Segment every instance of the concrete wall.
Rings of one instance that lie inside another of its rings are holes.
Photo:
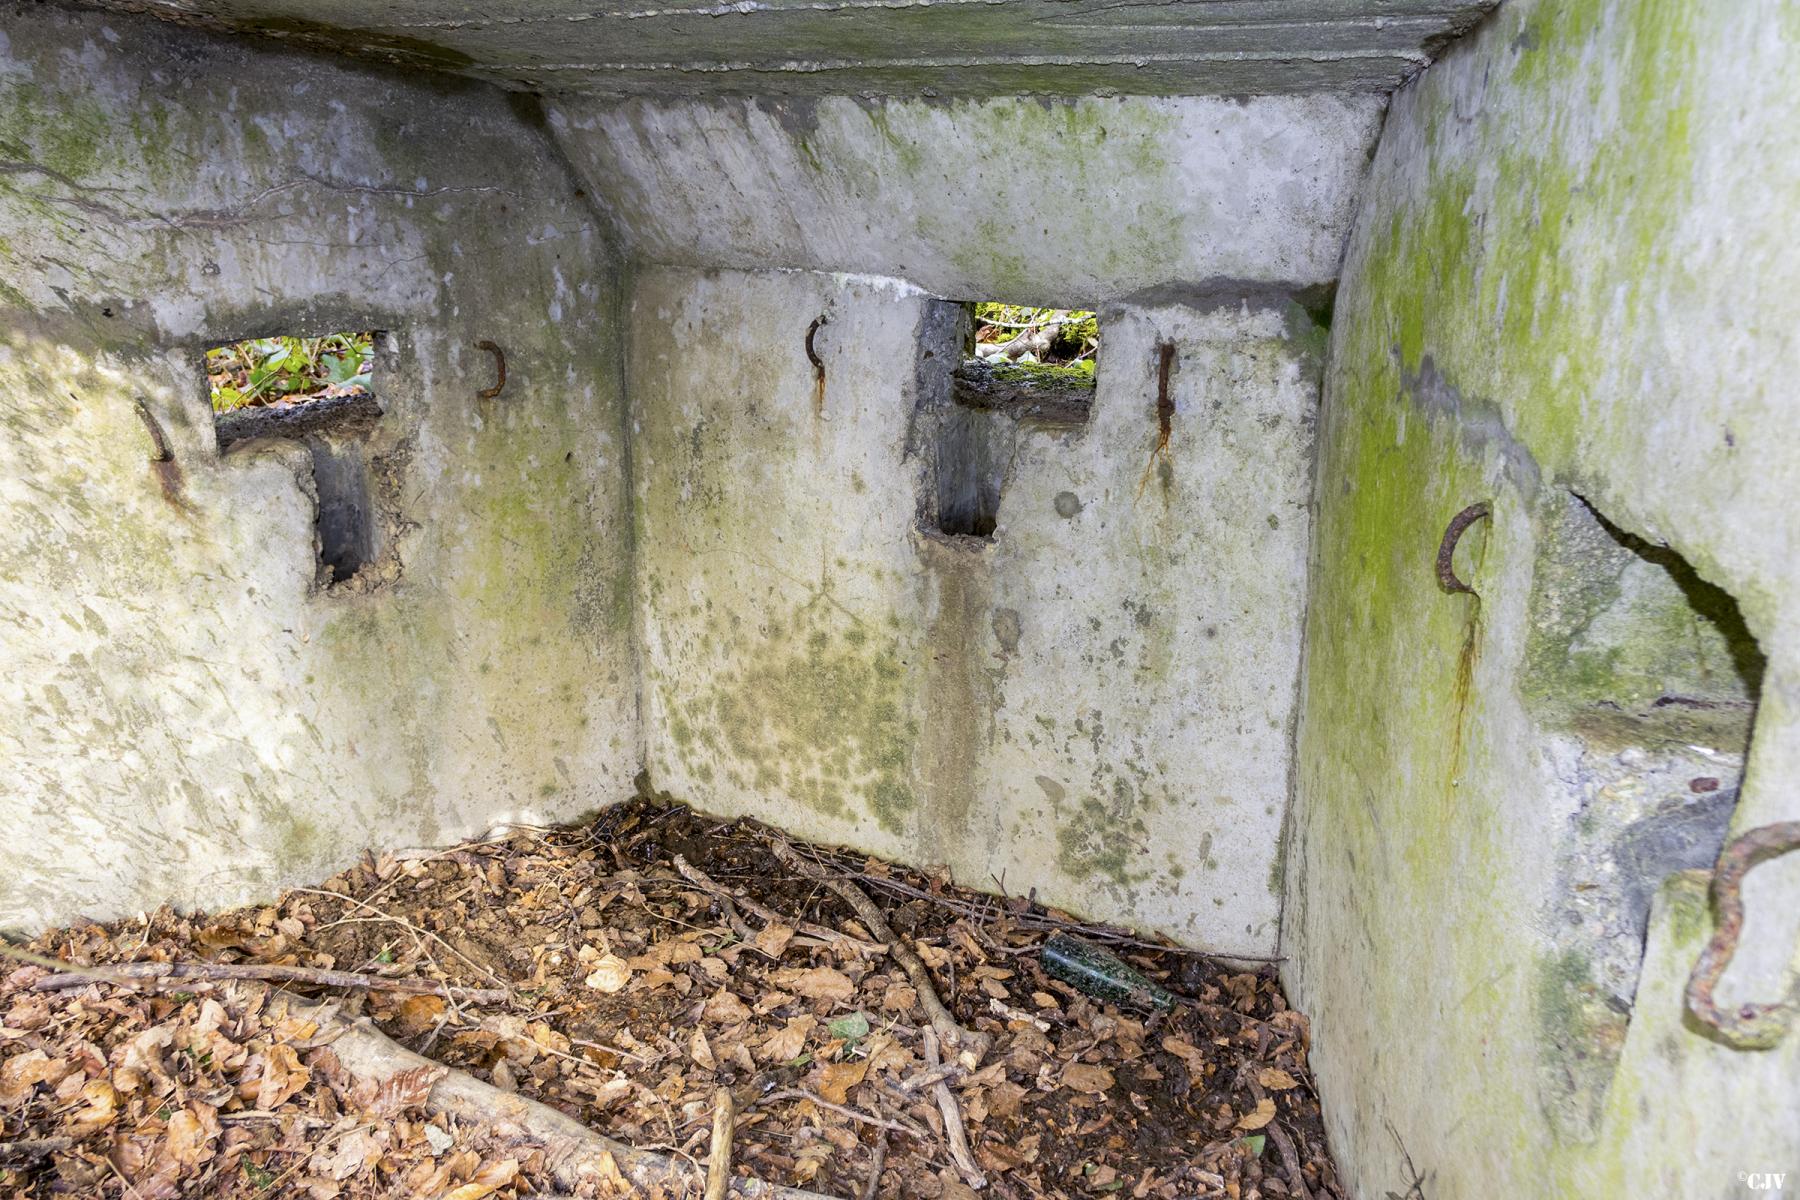
[[[0,820],[9,835],[0,928],[124,912],[165,902],[217,905],[335,870],[363,849],[458,839],[502,819],[563,819],[623,795],[637,761],[615,269],[598,224],[525,107],[477,86],[442,88],[242,48],[148,22],[9,3],[0,8]],[[375,381],[385,413],[367,436],[344,443],[368,464],[380,559],[348,586],[323,587],[315,568],[312,460],[297,442],[217,450],[201,361],[204,347],[252,334],[388,330]],[[510,377],[498,400],[478,402],[495,369],[478,338],[504,346]],[[173,461],[157,465],[138,401],[164,432]]]
[[[914,862],[948,864],[961,882],[1036,892],[1048,903],[1240,954],[1273,951],[1279,908],[1278,842],[1286,805],[1302,611],[1319,338],[1298,306],[1236,292],[1117,307],[1103,314],[1097,397],[1086,425],[1045,428],[952,405],[948,374],[961,357],[961,310],[892,279],[790,272],[704,272],[673,268],[638,272],[631,307],[630,370],[649,766],[656,784],[712,812],[753,815],[803,834]],[[1002,485],[992,541],[936,533],[937,486],[971,436],[981,436]],[[1169,448],[1158,456],[1157,346],[1175,345]],[[829,314],[815,341],[826,371],[822,400],[803,343],[814,318]]]
[[[1065,102],[1023,98],[963,102],[820,100],[609,101],[568,96],[552,102],[552,123],[573,160],[595,184],[633,257],[657,264],[755,269],[774,267],[873,273],[901,278],[952,299],[1094,305],[1151,287],[1214,280],[1256,281],[1298,288],[1335,281],[1344,240],[1385,102],[1376,94],[1289,97],[1089,98]]]
[[[1314,1058],[1336,1151],[1361,1196],[1750,1196],[1747,1173],[1800,1169],[1800,1037],[1763,1052],[1729,1049],[1684,1014],[1680,987],[1711,927],[1700,876],[1677,872],[1663,888],[1641,955],[1624,890],[1685,866],[1709,865],[1726,819],[1737,832],[1800,814],[1800,524],[1791,519],[1799,474],[1799,255],[1789,227],[1800,189],[1792,132],[1800,115],[1800,28],[1793,5],[1516,1],[1394,99],[1340,288],[1320,435],[1319,499],[1285,943],[1293,1001],[1314,1018]],[[1761,865],[1748,879],[1745,946],[1719,992],[1724,1003],[1779,999],[1792,989],[1800,860]],[[1441,593],[1432,573],[1440,535],[1455,512],[1482,499],[1494,506],[1456,559],[1481,598]],[[1754,741],[1745,757],[1750,702],[1759,694]]]

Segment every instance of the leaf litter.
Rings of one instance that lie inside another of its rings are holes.
[[[617,1140],[693,1163],[698,1195],[718,1089],[737,1103],[731,1163],[736,1174],[855,1200],[972,1200],[977,1185],[1002,1198],[1342,1197],[1307,1063],[1309,1024],[1286,1004],[1271,967],[1249,969],[1078,923],[1022,898],[994,897],[877,860],[801,845],[809,873],[794,871],[772,852],[780,836],[752,821],[720,822],[646,793],[580,827],[519,829],[443,851],[373,856],[316,887],[293,888],[270,906],[53,930],[25,949],[75,967],[164,962],[298,966],[511,993],[498,1005],[443,995],[190,978],[89,981],[42,991],[51,968],[24,964],[0,976],[0,1190],[21,1197],[421,1197],[451,1200],[571,1195],[552,1178],[556,1147],[427,1108],[432,1086],[453,1070],[545,1104]],[[1037,955],[1050,935],[1071,930],[1109,947],[1179,1002],[1170,1012],[1107,1004],[1046,973]],[[278,991],[333,1000],[433,1063],[372,1086],[345,1071],[317,1026],[272,1001]],[[992,1043],[983,1057],[946,1046],[942,1065],[919,990],[824,877],[856,882],[921,961],[954,1021]],[[626,1194],[632,1187],[617,1171],[580,1194]]]

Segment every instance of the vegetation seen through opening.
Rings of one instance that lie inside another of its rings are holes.
[[[974,304],[975,342],[972,355],[978,359],[997,362],[1035,363],[1069,368],[1093,374],[1100,336],[1095,312],[985,302]]]
[[[370,390],[374,358],[373,332],[333,334],[314,338],[281,336],[247,340],[207,350],[206,363],[214,412],[228,412],[247,407],[293,405],[324,398],[365,394]]]

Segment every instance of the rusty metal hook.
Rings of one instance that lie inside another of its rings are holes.
[[[1773,1003],[1744,1003],[1729,1013],[1718,1008],[1712,992],[1736,952],[1745,916],[1740,890],[1743,878],[1756,864],[1800,848],[1800,820],[1767,825],[1738,836],[1722,851],[1710,886],[1719,921],[1712,938],[1695,963],[1686,987],[1686,1003],[1695,1018],[1717,1031],[1728,1044],[1741,1049],[1770,1049],[1784,1037],[1800,1013],[1800,1000],[1793,997]]]
[[[174,456],[159,422],[152,411],[146,398],[141,396],[135,398],[134,404],[138,416],[145,427],[151,439],[155,453],[149,461],[153,463],[165,463],[172,462]]]
[[[1491,515],[1490,502],[1483,501],[1468,506],[1452,518],[1443,535],[1436,557],[1436,572],[1439,585],[1446,593],[1464,593],[1478,596],[1474,589],[1456,576],[1453,561],[1454,552],[1465,531],[1477,521]]]
[[[808,327],[805,338],[805,352],[814,370],[815,394],[815,412],[822,415],[824,400],[825,378],[825,366],[815,347],[815,337],[819,329],[829,323],[829,314],[821,314]]]
[[[484,339],[474,343],[477,348],[487,351],[494,357],[497,373],[497,381],[493,386],[478,392],[478,397],[483,400],[489,400],[498,397],[505,386],[507,379],[506,359],[502,348],[493,341]]]

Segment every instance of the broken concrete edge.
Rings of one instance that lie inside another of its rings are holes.
[[[319,1027],[309,1044],[329,1047],[352,1077],[382,1084],[403,1073],[422,1069],[440,1073],[424,1102],[427,1110],[544,1145],[560,1186],[573,1187],[585,1180],[607,1180],[615,1173],[608,1169],[608,1158],[628,1183],[649,1190],[674,1181],[696,1184],[704,1182],[705,1168],[612,1139],[544,1103],[504,1091],[469,1074],[406,1049],[377,1028],[368,1017],[347,1017],[337,1002],[316,1003],[283,996],[273,1003],[284,1004],[290,1015]],[[749,1200],[831,1200],[822,1194],[746,1177],[732,1177],[730,1191]]]
[[[1088,421],[1095,392],[1095,379],[1091,373],[1063,367],[967,360],[953,371],[953,395],[955,403],[968,408],[998,411],[1027,424],[1052,428],[1080,427]]]
[[[223,454],[237,444],[260,438],[278,438],[299,439],[326,432],[341,436],[355,436],[367,432],[384,411],[373,393],[317,398],[296,404],[260,407],[246,407],[215,414],[219,453]]]

